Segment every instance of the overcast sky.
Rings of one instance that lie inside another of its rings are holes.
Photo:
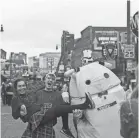
[[[4,32],[0,34],[1,39],[0,42],[0,47],[5,50],[8,54],[7,58],[9,58],[9,52],[24,52],[28,54],[28,57],[33,56],[37,56],[41,53],[55,51],[56,44],[61,45],[61,36],[63,30],[67,30],[71,33],[75,34],[75,38],[80,37],[80,32],[88,26],[126,26],[126,4],[127,0],[0,0],[1,2],[0,7],[1,11],[0,16],[0,24],[3,24],[4,28]],[[131,16],[138,10],[139,0],[131,0]]]

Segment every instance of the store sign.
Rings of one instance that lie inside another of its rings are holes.
[[[126,70],[131,71],[131,70],[135,70],[136,68],[136,62],[130,61],[131,60],[127,61],[127,66]]]
[[[95,37],[93,42],[94,48],[94,50],[102,50],[102,46],[105,44],[107,44],[111,43],[115,44],[115,41],[119,40],[118,39],[118,32],[116,31],[95,31]]]
[[[123,47],[124,45],[124,58],[128,59],[133,58],[135,58],[135,49],[134,45],[128,45],[124,44]]]
[[[118,53],[117,46],[116,44],[108,43],[110,44],[105,44],[102,48],[102,53],[106,60],[107,59],[113,59],[113,60],[117,57]]]
[[[111,69],[115,69],[116,67],[116,61],[111,59],[109,59],[105,61],[109,63],[112,65]]]

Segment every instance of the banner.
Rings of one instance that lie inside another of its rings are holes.
[[[131,22],[131,29],[133,33],[137,38],[138,36],[138,32],[139,34],[138,30],[139,18],[139,12],[137,11],[134,15]]]

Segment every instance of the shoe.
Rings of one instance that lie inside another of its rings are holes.
[[[86,99],[85,103],[88,104],[88,108],[90,109],[94,109],[95,108],[95,104],[93,100],[92,99],[91,95],[88,91],[88,93],[85,93]]]
[[[66,129],[62,128],[60,132],[62,133],[69,138],[75,138],[72,134],[70,130],[68,129]]]

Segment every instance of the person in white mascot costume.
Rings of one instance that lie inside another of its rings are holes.
[[[118,77],[110,70],[104,66],[96,62],[94,62],[79,68],[77,69],[79,70],[72,69],[65,72],[65,76],[67,77],[71,76],[70,85],[69,84],[70,94],[70,100],[72,105],[76,104],[83,103],[85,99],[85,93],[88,92],[91,94],[94,106],[94,109],[86,110],[82,111],[78,110],[73,113],[77,121],[76,123],[77,127],[78,138],[121,138],[120,133],[120,113],[119,113],[121,103],[125,98],[125,93],[121,85],[120,86],[120,81]],[[66,92],[63,92],[63,97],[66,97]]]

